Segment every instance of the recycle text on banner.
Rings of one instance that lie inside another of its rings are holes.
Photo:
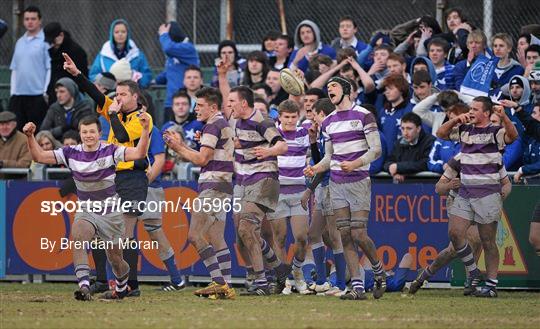
[[[461,86],[460,91],[462,94],[469,95],[474,97],[479,96],[488,96],[493,75],[495,69],[499,60],[498,57],[489,58],[484,55],[478,55],[465,77]]]

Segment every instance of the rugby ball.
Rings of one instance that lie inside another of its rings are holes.
[[[280,71],[280,83],[282,88],[289,94],[296,96],[302,95],[304,92],[304,82],[293,72],[290,69],[286,68]]]

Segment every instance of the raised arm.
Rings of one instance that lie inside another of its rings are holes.
[[[469,115],[466,113],[460,115],[453,119],[449,120],[445,123],[440,126],[436,133],[436,137],[446,140],[450,140],[452,136],[451,135],[455,128],[457,128],[458,124],[463,124],[469,121]]]
[[[519,136],[518,132],[515,126],[505,113],[503,106],[499,105],[495,105],[493,108],[495,114],[499,116],[501,118],[502,126],[504,127],[505,131],[504,140],[505,144],[510,144],[514,142]]]
[[[88,94],[96,103],[102,109],[106,102],[106,96],[102,94],[92,82],[86,78],[76,66],[73,60],[66,53],[62,53],[65,61],[63,66],[64,70],[65,70],[73,76],[73,80],[78,84],[80,90]]]
[[[145,158],[147,154],[149,144],[150,134],[150,126],[151,118],[149,114],[145,112],[141,112],[139,115],[139,121],[142,127],[142,131],[141,136],[138,143],[136,147],[130,147],[126,148],[125,153],[125,161],[133,161]]]
[[[27,142],[29,150],[33,160],[39,163],[53,165],[58,163],[53,151],[44,151],[39,145],[35,139],[34,135],[36,128],[35,123],[29,122],[23,127],[23,131],[27,137]]]

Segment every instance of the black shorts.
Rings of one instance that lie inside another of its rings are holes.
[[[115,185],[116,183],[116,190],[122,202],[130,201],[133,206],[124,214],[131,214],[137,216],[143,215],[137,206],[138,203],[146,201],[148,186],[148,179],[145,171],[139,170],[124,170],[116,172]]]
[[[531,221],[532,222],[540,222],[540,202],[539,200],[536,204]]]

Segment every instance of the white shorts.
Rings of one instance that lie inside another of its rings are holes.
[[[98,213],[92,212],[84,211],[82,212],[76,212],[74,219],[73,221],[84,220],[92,224],[96,230],[96,234],[101,240],[106,242],[111,240],[114,244],[118,244],[123,237],[125,232],[125,226],[123,214],[119,212],[114,212],[104,215]]]
[[[330,216],[334,214],[333,210],[332,199],[330,195],[330,189],[329,185],[324,186],[318,185],[315,190],[315,209],[322,212],[322,216]]]
[[[301,204],[301,199],[304,193],[305,192],[297,192],[299,193],[287,194],[280,194],[279,198],[275,212],[266,214],[269,221],[271,220],[283,218],[287,218],[293,216],[308,216],[308,211],[303,208]]]
[[[349,208],[351,212],[364,211],[369,211],[371,202],[371,182],[369,178],[355,182],[338,184],[331,181],[329,185],[330,187],[330,193],[332,201],[332,207],[334,211],[343,208]]]
[[[456,216],[481,224],[489,224],[493,222],[497,222],[500,220],[502,211],[502,198],[500,193],[494,193],[484,197],[478,198],[464,198],[460,195],[456,196],[452,205],[448,212],[452,215]]]

